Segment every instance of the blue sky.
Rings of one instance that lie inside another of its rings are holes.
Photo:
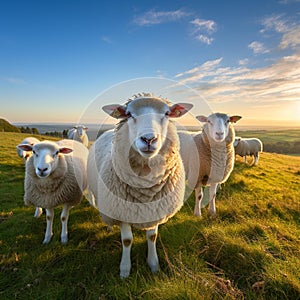
[[[300,2],[296,0],[276,1],[269,0],[237,1],[107,1],[11,1],[0,1],[0,97],[1,105],[0,116],[12,122],[57,122],[76,123],[81,120],[95,122],[102,121],[105,116],[100,106],[110,103],[123,103],[134,93],[146,91],[159,93],[173,101],[190,102],[194,104],[192,115],[205,114],[209,110],[243,115],[243,122],[270,122],[274,120],[279,123],[300,122]],[[163,88],[157,83],[161,80],[164,84]],[[93,116],[87,115],[92,110]]]

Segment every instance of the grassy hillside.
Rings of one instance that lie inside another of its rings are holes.
[[[26,135],[9,133],[0,133],[0,221],[1,272],[0,277],[0,299],[299,299],[300,291],[300,188],[300,158],[268,153],[262,153],[258,167],[245,166],[238,158],[233,175],[217,194],[217,217],[212,219],[205,210],[201,220],[192,215],[194,201],[191,197],[180,212],[166,224],[160,226],[157,246],[161,269],[158,275],[153,275],[146,264],[146,247],[145,233],[134,229],[134,243],[132,249],[132,272],[127,280],[119,280],[119,266],[121,255],[120,233],[117,227],[108,232],[95,209],[91,208],[85,199],[81,204],[71,210],[69,222],[69,243],[63,247],[59,240],[61,227],[59,217],[61,210],[57,208],[54,223],[54,237],[49,245],[41,245],[46,227],[44,214],[40,219],[33,219],[34,208],[23,206],[23,188],[24,168],[22,160],[17,157],[15,147]]]
[[[9,123],[7,120],[0,118],[0,132],[20,132],[20,129]]]

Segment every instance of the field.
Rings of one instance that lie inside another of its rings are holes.
[[[132,269],[130,277],[124,280],[119,279],[119,266],[122,250],[119,230],[116,226],[110,232],[102,222],[97,211],[90,207],[86,199],[78,206],[71,209],[69,223],[69,243],[62,246],[59,240],[61,227],[59,218],[60,208],[55,210],[53,240],[47,245],[42,245],[46,224],[45,215],[38,219],[33,218],[34,208],[23,206],[23,193],[24,164],[16,154],[16,146],[26,135],[18,133],[0,133],[0,244],[1,254],[0,299],[7,299],[261,299],[300,299],[300,157],[268,153],[262,153],[258,167],[245,166],[239,158],[231,177],[219,191],[217,197],[217,217],[211,218],[205,208],[201,220],[193,215],[194,201],[192,197],[187,201],[181,211],[167,223],[160,226],[157,245],[161,268],[159,274],[153,275],[146,264],[146,241],[144,232],[134,229],[134,242],[132,248]]]

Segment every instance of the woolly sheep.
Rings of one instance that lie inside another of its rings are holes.
[[[193,105],[180,103],[172,105],[165,99],[157,97],[151,94],[142,93],[135,96],[124,105],[117,104],[104,106],[103,110],[111,116],[121,120],[114,130],[107,131],[100,136],[92,146],[89,153],[87,169],[88,183],[91,192],[94,196],[94,203],[98,208],[104,222],[110,226],[116,225],[120,226],[123,251],[120,266],[120,274],[121,278],[129,277],[131,266],[130,252],[133,239],[131,225],[146,231],[148,250],[148,256],[147,260],[152,272],[156,272],[160,269],[156,249],[156,241],[158,230],[158,225],[164,223],[182,207],[185,187],[185,178],[184,169],[179,152],[179,142],[176,127],[169,119],[179,117],[186,113]]]
[[[237,154],[242,157],[244,157],[244,161],[247,165],[247,155],[254,156],[253,165],[257,165],[258,164],[259,156],[259,152],[263,152],[263,145],[261,141],[259,139],[255,138],[246,138],[236,137],[234,144],[235,152],[235,154]]]
[[[68,139],[75,140],[82,143],[84,146],[88,147],[89,145],[89,140],[86,132],[88,129],[86,126],[82,125],[77,125],[68,131]]]
[[[209,210],[212,215],[216,215],[215,201],[216,193],[218,185],[225,182],[232,172],[234,165],[234,149],[233,144],[235,136],[235,132],[231,123],[236,122],[242,117],[238,116],[231,116],[221,113],[213,113],[209,117],[201,116],[195,117],[200,121],[205,123],[201,133],[191,134],[184,132],[179,132],[180,144],[181,146],[180,151],[183,161],[189,186],[195,189],[195,195],[196,199],[194,213],[197,216],[201,216],[201,203],[203,199],[203,193],[202,186],[210,185],[209,192]],[[196,144],[197,151],[191,151]]]
[[[19,157],[23,158],[24,162],[25,164],[26,162],[32,154],[32,151],[25,151],[17,147],[17,153]],[[33,137],[28,137],[23,140],[22,140],[21,144],[25,144],[33,146],[35,144],[40,142],[39,140]],[[36,207],[34,215],[35,218],[39,218],[42,214],[43,211],[41,207]]]
[[[24,187],[24,199],[25,205],[33,205],[46,208],[46,219],[47,223],[45,235],[43,243],[46,244],[50,242],[53,234],[52,229],[54,214],[54,206],[63,205],[63,209],[61,215],[62,228],[61,235],[61,241],[63,244],[67,243],[67,225],[70,209],[81,201],[82,195],[87,186],[86,173],[86,165],[88,154],[87,148],[77,141],[66,140],[62,140],[56,143],[51,141],[45,141],[35,144],[34,146],[23,144],[18,145],[18,148],[27,151],[32,151],[33,155],[29,158],[26,164],[26,169]]]

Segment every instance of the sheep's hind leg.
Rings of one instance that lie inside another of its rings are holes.
[[[121,232],[122,250],[122,256],[120,266],[120,276],[121,278],[125,278],[129,276],[131,267],[131,260],[130,255],[133,238],[131,227],[129,224],[125,223],[121,223],[120,228]]]
[[[209,191],[209,198],[210,196],[209,205],[209,210],[210,214],[214,216],[215,214],[216,216],[216,210],[215,201],[216,195],[218,184],[216,183],[211,183]]]
[[[62,226],[61,237],[61,242],[62,244],[66,244],[68,241],[68,224],[69,212],[71,208],[72,207],[67,204],[64,204],[63,209],[61,215],[61,222]]]
[[[147,229],[146,233],[148,248],[148,256],[147,261],[152,273],[155,273],[159,271],[159,264],[156,247],[156,242],[158,231],[158,227],[157,225],[154,229],[148,230]]]
[[[45,244],[49,243],[53,235],[53,229],[52,231],[53,226],[54,210],[53,208],[49,209],[46,209],[46,230],[44,239],[43,244]]]
[[[201,204],[203,197],[203,193],[202,186],[200,186],[195,188],[195,202],[194,215],[199,216],[201,216]]]
[[[42,215],[43,211],[41,207],[36,207],[34,215],[35,218],[38,218]]]

